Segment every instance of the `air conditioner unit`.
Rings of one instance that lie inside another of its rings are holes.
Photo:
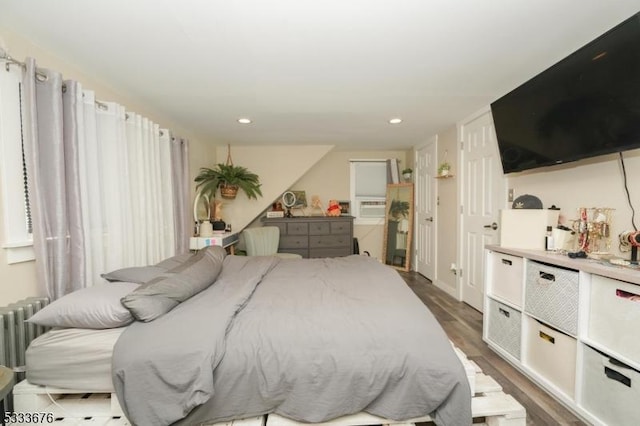
[[[359,218],[385,218],[385,208],[386,204],[385,200],[359,200]]]

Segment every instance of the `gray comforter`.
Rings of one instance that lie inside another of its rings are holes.
[[[364,256],[324,259],[279,259],[272,257],[244,257],[230,256],[225,259],[221,274],[213,285],[153,322],[132,324],[116,343],[113,358],[113,378],[118,398],[129,419],[136,425],[200,424],[274,413],[305,422],[319,422],[361,411],[398,421],[429,414],[433,415],[437,424],[457,426],[471,424],[471,396],[465,372],[440,325],[394,270]]]

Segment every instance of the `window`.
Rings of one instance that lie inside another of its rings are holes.
[[[351,160],[350,164],[351,170],[351,194],[352,214],[355,218],[355,224],[368,224],[373,225],[381,223],[385,216],[385,203],[387,179],[387,160]]]
[[[4,239],[1,246],[6,249],[8,263],[15,263],[34,259],[33,244],[26,181],[22,140],[21,85],[22,73],[20,67],[1,67],[0,72],[0,157],[2,188],[2,201],[4,225]]]

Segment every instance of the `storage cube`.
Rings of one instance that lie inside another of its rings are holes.
[[[592,275],[588,332],[590,338],[609,348],[614,352],[640,363],[640,286],[596,275]]]
[[[489,340],[506,351],[519,360],[521,352],[521,313],[515,309],[493,299],[489,298],[489,302],[488,329],[487,334]]]
[[[606,424],[620,426],[635,426],[640,425],[640,372],[621,363],[615,359],[599,352],[584,344],[583,380],[582,407]]]
[[[506,209],[500,211],[500,246],[514,248],[545,250],[545,235],[547,226],[551,226],[555,228],[558,222],[559,210],[529,209]]]
[[[556,386],[567,395],[573,398],[575,393],[576,359],[577,343],[575,339],[559,331],[549,327],[532,318],[525,315],[527,323],[526,332],[526,351],[523,357],[523,363]]]
[[[489,294],[496,296],[520,308],[522,307],[523,279],[523,259],[519,257],[493,252],[491,255],[491,274],[489,286]]]
[[[548,324],[574,336],[577,336],[579,291],[578,281],[579,275],[577,271],[562,268],[548,265],[542,263],[529,261],[526,266],[525,305],[525,312],[529,313]]]

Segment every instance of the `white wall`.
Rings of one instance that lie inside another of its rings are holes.
[[[223,200],[222,213],[222,219],[226,222],[231,224],[234,231],[240,231],[257,217],[288,189],[332,149],[334,145],[314,145],[310,146],[230,146],[233,165],[245,167],[259,176],[263,195],[256,200],[249,200],[243,192],[239,191],[237,198],[233,200]],[[225,163],[227,156],[227,146],[218,146],[216,150],[218,162]],[[213,167],[216,165],[212,163],[206,167]]]
[[[457,252],[459,213],[457,189],[460,180],[458,160],[459,146],[456,126],[454,125],[438,134],[438,164],[443,163],[445,150],[447,154],[447,161],[452,164],[451,174],[455,177],[446,179],[436,179],[437,191],[439,202],[437,206],[437,241],[436,264],[436,275],[435,284],[452,295],[457,295],[457,277],[450,269],[450,265],[456,262]]]
[[[360,151],[334,150],[328,154],[295,183],[290,188],[297,190],[305,190],[309,200],[313,195],[319,196],[326,209],[328,199],[349,200],[350,196],[350,159],[382,159],[395,158],[400,161],[399,166],[401,170],[408,164],[407,159],[411,157],[411,151],[398,150]],[[382,259],[383,238],[384,232],[383,225],[384,221],[382,218],[379,225],[355,225],[354,230],[354,236],[358,241],[361,253],[367,251],[374,257]]]
[[[19,60],[23,60],[27,57],[34,57],[40,67],[52,69],[63,73],[64,78],[77,80],[82,84],[83,88],[95,91],[97,99],[117,102],[123,105],[129,110],[145,115],[164,128],[170,128],[176,135],[190,139],[190,159],[192,180],[200,166],[215,163],[215,151],[211,143],[185,126],[160,113],[148,104],[95,79],[92,75],[77,68],[73,65],[54,56],[15,33],[10,32],[4,28],[0,28],[0,46],[8,50],[10,55]],[[0,256],[0,307],[23,298],[44,294],[44,289],[40,289],[36,281],[35,262],[28,262],[10,265],[6,263],[6,256]],[[4,229],[0,229],[0,242],[4,242]],[[3,209],[0,207],[0,223],[3,223]]]
[[[514,189],[515,196],[526,194],[534,195],[541,199],[545,208],[553,204],[561,208],[561,221],[569,222],[578,218],[577,210],[581,207],[607,207],[615,209],[611,229],[612,240],[611,253],[628,257],[629,253],[620,253],[617,242],[618,236],[622,231],[633,229],[631,221],[632,214],[624,188],[623,176],[618,155],[614,154],[590,159],[564,165],[546,168],[519,175],[507,175],[507,186]],[[640,226],[640,168],[640,150],[624,152],[628,187],[632,204],[636,211],[635,224]]]

